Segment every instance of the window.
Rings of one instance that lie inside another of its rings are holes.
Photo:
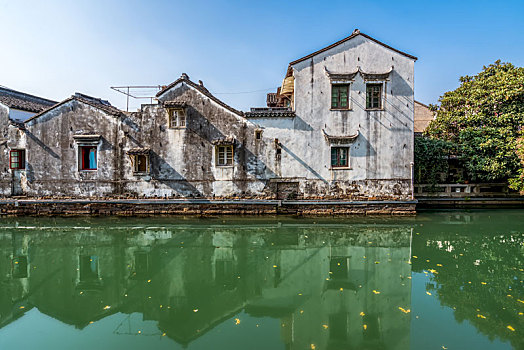
[[[135,252],[135,271],[134,275],[139,278],[142,277],[147,277],[150,271],[150,258],[148,253],[146,252]]]
[[[10,153],[10,168],[13,169],[25,169],[25,150],[11,150]]]
[[[335,341],[346,341],[348,337],[348,314],[342,312],[338,313],[329,315],[329,336],[330,340]]]
[[[331,91],[331,109],[349,109],[349,88],[350,84],[332,84]]]
[[[133,172],[136,173],[148,173],[149,171],[149,156],[145,154],[133,154],[135,155],[131,155],[131,157],[133,165]]]
[[[216,146],[216,165],[219,166],[229,166],[233,165],[233,146],[231,145],[218,145],[220,146]]]
[[[176,108],[178,109],[170,109],[168,110],[169,118],[169,127],[172,128],[185,128],[186,126],[186,117],[184,109],[180,108]]]
[[[13,278],[27,278],[28,276],[28,263],[27,256],[18,256],[14,258],[13,257],[12,266],[12,274]]]
[[[255,138],[256,140],[260,140],[262,137],[262,130],[255,130]]]
[[[349,148],[347,147],[332,147],[331,150],[331,166],[334,167],[348,167],[348,154]]]
[[[79,258],[79,265],[80,280],[81,282],[94,281],[98,280],[99,276],[98,271],[98,256],[92,255],[81,255]]]
[[[80,170],[97,170],[97,147],[93,146],[79,146],[80,166]]]
[[[366,87],[366,109],[381,109],[382,107],[381,95],[382,93],[382,84],[367,84]]]
[[[332,279],[347,279],[349,275],[349,261],[348,257],[331,257],[330,260],[330,274]]]

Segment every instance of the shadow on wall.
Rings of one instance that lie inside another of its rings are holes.
[[[207,154],[202,160],[202,165],[207,163],[207,167],[202,167],[207,182],[211,182],[215,180],[211,171],[214,147],[212,142],[218,140],[225,139],[232,135],[235,139],[235,158],[239,163],[240,174],[236,174],[232,180],[240,191],[247,192],[246,187],[247,180],[251,180],[246,177],[251,176],[267,185],[268,179],[279,177],[268,166],[264,161],[250,150],[246,144],[247,138],[246,133],[254,134],[254,128],[246,127],[242,126],[238,132],[234,134],[225,134],[221,129],[211,122],[199,112],[193,108],[189,107],[188,114],[187,129],[201,140],[193,143],[199,145],[203,141],[210,145],[210,149]],[[185,163],[190,164],[194,163],[194,154],[191,152],[184,152]],[[234,130],[224,119],[223,130]]]
[[[187,197],[204,197],[204,195],[193,185],[188,181],[168,163],[154,151],[151,151],[150,155],[151,159],[151,169],[155,169],[151,173],[152,177],[157,181],[166,186],[177,192],[180,196]],[[156,170],[160,169],[167,170],[174,178],[161,178]]]
[[[325,179],[316,171],[311,167],[303,160],[290,150],[289,148],[282,144],[280,144],[281,148],[285,151],[303,166],[309,171],[316,177],[326,184],[329,182]]]
[[[39,139],[33,134],[30,131],[26,130],[25,132],[28,137],[32,140],[46,152],[54,158],[56,159],[60,159],[60,156],[54,152],[51,148],[46,145]]]

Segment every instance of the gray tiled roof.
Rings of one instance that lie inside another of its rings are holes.
[[[0,102],[10,108],[16,109],[29,112],[37,113],[42,111],[56,104],[57,102],[43,98],[21,92],[4,87],[0,86]]]

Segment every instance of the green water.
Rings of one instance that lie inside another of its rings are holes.
[[[0,224],[0,349],[413,349],[524,349],[524,211],[429,212],[405,219],[381,218],[366,219],[232,218],[200,219],[193,218],[71,219],[3,218]]]

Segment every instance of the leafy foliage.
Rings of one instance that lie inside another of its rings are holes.
[[[448,173],[448,165],[447,156],[452,149],[452,144],[448,141],[423,137],[416,137],[414,150],[415,158],[415,182],[419,183],[428,183],[434,185],[440,182],[440,173]]]
[[[465,76],[460,78],[461,84],[456,90],[447,92],[439,99],[440,105],[436,111],[436,119],[432,121],[426,132],[431,138],[445,140],[457,145],[457,150],[472,181],[491,181],[510,180],[510,184],[517,189],[524,189],[524,182],[522,177],[518,180],[522,174],[522,166],[517,153],[517,141],[524,123],[524,67],[514,67],[511,63],[504,63],[498,61],[482,69],[480,73],[474,76]]]

